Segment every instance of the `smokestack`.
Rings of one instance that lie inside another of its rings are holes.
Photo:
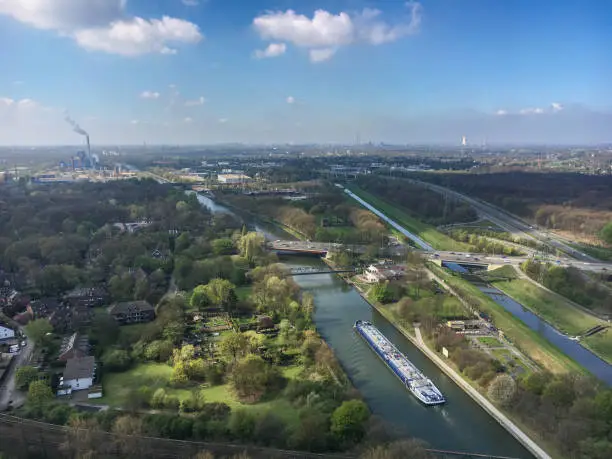
[[[93,169],[95,168],[94,166],[93,159],[91,153],[90,142],[90,138],[88,134],[86,134],[87,150],[88,159],[89,159],[92,170]]]

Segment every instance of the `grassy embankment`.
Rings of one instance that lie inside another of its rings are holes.
[[[494,282],[495,286],[509,295],[559,330],[570,335],[578,335],[597,325],[607,325],[607,323],[577,308],[565,301],[524,279],[515,279],[510,281]],[[606,330],[590,337],[584,338],[581,343],[607,362],[612,363],[612,331]]]
[[[503,331],[505,337],[532,360],[553,373],[565,373],[571,371],[586,373],[585,369],[576,362],[567,356],[543,337],[531,329],[519,319],[514,316],[469,282],[429,262],[428,266],[431,271],[443,280],[452,288],[459,293],[463,293],[478,304],[478,309],[491,317],[497,328]]]
[[[441,232],[432,226],[422,222],[411,216],[406,212],[367,192],[356,186],[348,185],[348,189],[392,219],[409,231],[415,234],[438,250],[449,251],[451,250],[465,252],[470,251],[472,247],[468,244],[458,242]]]

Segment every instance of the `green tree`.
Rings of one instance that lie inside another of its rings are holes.
[[[118,372],[123,371],[129,368],[131,364],[131,359],[129,354],[126,350],[115,349],[114,350],[110,350],[103,354],[101,360],[103,365],[106,370],[111,371],[116,371]]]
[[[501,374],[491,381],[487,390],[487,393],[490,399],[499,405],[506,406],[513,400],[516,393],[516,384],[514,380],[510,375],[505,374]]]
[[[249,341],[247,336],[239,332],[230,332],[224,335],[219,345],[220,352],[225,356],[229,358],[233,361],[245,356],[247,354],[249,346]]]
[[[267,393],[279,386],[282,378],[278,369],[265,362],[260,356],[250,355],[235,364],[229,376],[229,380],[236,394],[242,401],[252,403],[259,401]]]
[[[53,399],[53,394],[51,388],[46,381],[41,380],[37,380],[30,383],[28,391],[28,402],[39,406]]]
[[[371,415],[366,404],[360,400],[350,400],[344,402],[332,413],[331,420],[331,432],[335,435],[342,441],[355,442],[359,441],[363,437],[365,430],[365,425]]]
[[[612,245],[612,221],[610,221],[603,227],[600,233],[600,236],[602,240],[608,244]]]
[[[242,236],[239,241],[239,246],[240,254],[245,258],[251,263],[253,262],[255,258],[261,256],[264,252],[265,243],[265,239],[263,235],[259,233],[253,232],[249,232]]]
[[[35,342],[33,343],[44,345],[49,339],[49,334],[54,330],[48,319],[36,319],[31,322],[25,327],[25,331],[27,336]]]
[[[199,285],[194,288],[193,292],[190,299],[190,305],[192,308],[201,309],[206,307],[210,305],[211,301],[208,295],[206,285]]]
[[[206,286],[206,293],[208,297],[213,304],[221,306],[228,310],[232,306],[231,302],[235,296],[235,286],[227,280],[218,278],[210,281]]]
[[[212,241],[211,246],[212,244],[213,253],[218,256],[221,255],[231,255],[234,251],[234,245],[231,239],[225,238],[220,239],[216,239]]]
[[[27,389],[32,382],[38,379],[38,370],[31,366],[22,366],[16,370],[15,375],[15,383],[19,389]]]

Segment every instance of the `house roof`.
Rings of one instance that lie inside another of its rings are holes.
[[[63,376],[65,381],[67,380],[87,378],[93,377],[95,368],[95,358],[92,356],[85,357],[68,359],[66,365]]]
[[[76,349],[86,354],[90,353],[89,352],[90,346],[87,336],[80,335],[77,333],[75,333],[69,337],[64,339],[62,345],[60,349],[60,356],[73,349]]]
[[[122,302],[116,304],[111,308],[110,313],[113,315],[122,313],[137,312],[154,311],[154,307],[150,305],[147,301],[141,301]]]
[[[81,287],[73,290],[69,292],[65,295],[65,298],[69,299],[87,297],[102,297],[106,296],[106,292],[103,288],[97,287]]]

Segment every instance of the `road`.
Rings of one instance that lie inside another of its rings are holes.
[[[31,341],[28,341],[27,346],[21,350],[12,366],[0,387],[0,412],[4,411],[12,400],[12,406],[19,407],[25,399],[25,394],[17,390],[15,386],[15,373],[18,368],[29,363],[33,350],[34,346]]]
[[[554,247],[566,253],[579,260],[594,262],[598,262],[598,260],[592,257],[578,251],[566,243],[562,238],[550,233],[544,232],[529,224],[517,217],[486,202],[468,196],[448,188],[433,184],[412,179],[406,179],[410,182],[427,188],[442,194],[449,195],[468,203],[473,206],[480,216],[491,221],[504,230],[520,238],[531,239]]]
[[[437,251],[422,250],[414,250],[431,260],[439,259],[445,261],[493,265],[502,265],[507,264],[514,265],[518,265],[532,258],[527,256],[517,257],[507,257],[499,255],[491,255],[461,252]],[[339,250],[345,248],[349,248],[357,252],[365,251],[365,247],[353,245],[345,246],[343,244],[318,242],[298,241],[277,240],[268,244],[270,249],[275,250],[291,252],[319,253],[323,254],[331,250]],[[550,256],[545,259],[562,267],[575,267],[583,271],[600,272],[612,271],[612,263],[600,262],[581,262],[566,256],[564,257],[556,257]],[[399,255],[406,250],[406,246],[398,246],[393,248],[398,251]]]

